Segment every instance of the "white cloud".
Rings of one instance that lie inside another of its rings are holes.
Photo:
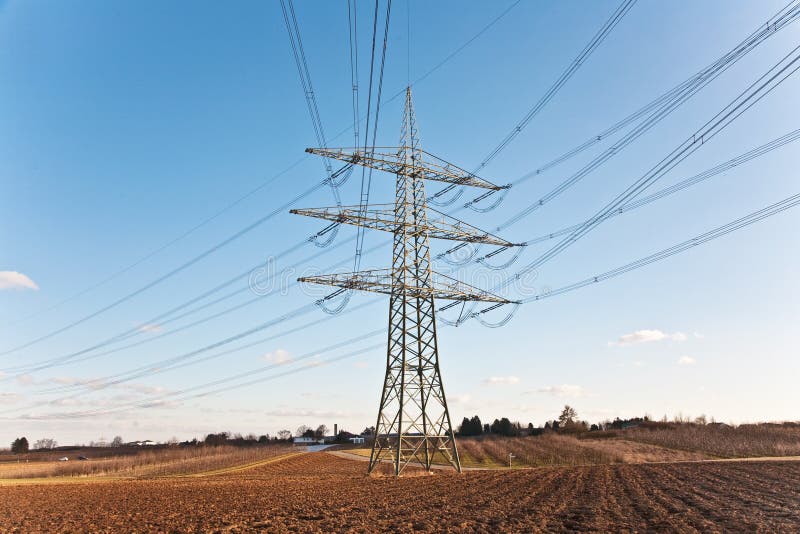
[[[12,404],[18,402],[21,398],[21,396],[15,393],[5,392],[0,392],[0,405],[5,404]]]
[[[148,403],[140,405],[144,408],[168,408],[166,409],[178,408],[182,406],[182,402],[164,399],[158,399]]]
[[[686,341],[687,335],[681,332],[676,332],[672,334],[668,334],[658,329],[642,329],[629,334],[625,334],[619,337],[617,341],[608,343],[609,346],[622,346],[650,342],[660,341],[670,339],[676,341]]]
[[[56,384],[61,385],[69,386],[76,385],[83,385],[90,382],[99,379],[87,379],[74,377],[62,376],[50,378],[50,381]]]
[[[320,399],[324,397],[324,395],[317,391],[312,391],[310,392],[301,392],[300,395],[301,397],[311,399]]]
[[[27,276],[21,273],[14,271],[0,271],[0,290],[9,289],[27,289],[38,290],[39,286]]]
[[[694,332],[694,337],[699,339],[703,339],[705,337],[702,333],[696,332]]]
[[[284,417],[297,418],[301,417],[314,418],[319,418],[348,417],[354,415],[350,412],[344,411],[316,410],[288,409],[277,409],[273,410],[268,410],[262,413],[268,416],[275,417]]]
[[[568,384],[562,384],[560,385],[547,386],[538,389],[537,392],[544,393],[560,397],[582,397],[585,393],[583,386]]]
[[[59,376],[50,379],[50,382],[63,386],[79,386],[94,390],[98,390],[110,388],[125,390],[133,392],[142,395],[148,395],[168,393],[168,389],[161,386],[154,386],[137,383],[123,383],[117,384],[109,383],[102,378],[82,378],[66,376]]]
[[[320,357],[319,355],[315,355],[312,360],[308,362],[305,366],[310,368],[324,366],[327,362],[323,361]]]
[[[678,365],[694,365],[696,362],[696,360],[688,355],[684,355],[679,358],[677,362]]]
[[[506,377],[498,376],[493,376],[487,378],[483,380],[484,384],[489,385],[517,384],[520,380],[517,376],[504,376]]]
[[[462,394],[460,395],[448,395],[447,398],[449,404],[458,404],[462,405],[470,402],[472,398],[469,394]]]
[[[139,332],[155,334],[163,331],[163,326],[156,324],[144,324],[138,327]]]
[[[358,361],[353,364],[353,367],[360,369],[365,369],[369,367],[369,363],[364,361]]]
[[[33,376],[29,374],[24,374],[22,375],[18,375],[16,378],[16,382],[21,385],[25,385],[26,386],[35,384],[35,381]]]
[[[134,392],[142,395],[163,394],[168,392],[168,390],[161,386],[152,386],[141,384],[131,383],[133,384],[126,384],[122,385],[123,388]]]
[[[61,376],[50,379],[51,382],[64,386],[84,386],[93,389],[101,389],[106,386],[103,378],[84,378]]]
[[[53,406],[64,407],[71,407],[82,406],[86,404],[86,403],[77,399],[71,398],[63,398],[59,399],[54,399],[48,403]]]
[[[294,361],[289,352],[283,349],[278,349],[274,351],[267,353],[262,356],[262,359],[268,362],[279,365],[288,363]]]

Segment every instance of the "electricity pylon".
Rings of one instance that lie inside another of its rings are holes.
[[[369,467],[370,472],[381,462],[391,461],[396,476],[410,463],[418,463],[428,471],[439,455],[460,472],[461,468],[439,368],[434,300],[439,299],[458,301],[479,301],[502,304],[511,302],[506,299],[433,272],[431,266],[429,239],[434,238],[489,244],[510,247],[512,243],[427,207],[424,179],[494,190],[503,189],[420,149],[410,88],[407,88],[400,147],[346,148],[308,148],[306,152],[396,174],[396,191],[394,205],[362,206],[290,210],[294,213],[393,233],[392,268],[299,278],[299,281],[386,294],[390,295],[388,342],[386,370]]]

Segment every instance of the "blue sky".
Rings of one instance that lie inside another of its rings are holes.
[[[322,163],[302,152],[314,138],[278,2],[28,2],[8,1],[0,4],[0,267],[0,353],[26,343],[92,313],[167,273],[323,179]],[[708,415],[724,421],[797,420],[800,395],[797,388],[798,254],[800,213],[791,210],[719,240],[607,282],[522,307],[506,327],[491,330],[473,322],[440,331],[440,358],[453,419],[476,414],[542,424],[568,402],[590,422],[620,415]],[[333,319],[317,309],[229,347],[315,321],[316,326],[222,357],[35,408],[27,406],[64,395],[36,393],[43,389],[118,373],[197,349],[312,302],[316,297],[293,287],[199,326],[95,359],[17,376],[7,371],[0,388],[0,443],[51,436],[64,444],[120,435],[130,439],[189,438],[220,430],[261,433],[322,423],[357,430],[374,423],[385,356],[382,348],[237,390],[165,406],[76,419],[27,417],[118,406],[276,363],[288,370],[386,340],[383,335],[297,363],[291,359],[386,325],[387,299],[356,294],[348,306],[375,303]],[[495,183],[510,182],[586,140],[718,58],[784,6],[781,2],[639,2],[545,109],[481,174]],[[522,2],[482,35],[413,88],[423,148],[467,168],[474,168],[528,111],[618,6],[618,2]],[[534,290],[559,286],[614,268],[797,193],[795,142],[683,192],[607,222],[537,272]],[[797,22],[764,43],[624,151],[553,202],[502,233],[513,241],[530,239],[589,217],[645,172],[799,43]],[[0,357],[0,370],[69,354],[128,330],[301,242],[323,224],[283,213],[155,287],[59,335]],[[394,2],[383,94],[393,95],[451,54],[512,3],[425,3]],[[352,145],[346,2],[296,3],[296,10],[323,123],[332,146]],[[799,127],[798,81],[795,75],[662,179],[659,186],[670,185]],[[610,145],[606,143],[516,187],[499,209],[486,213],[460,212],[474,225],[489,229],[538,198]],[[278,272],[293,264],[323,272],[353,255],[350,243],[328,250],[309,244],[274,262]],[[150,325],[134,339],[142,340],[255,297],[243,281],[229,289],[246,289],[227,301],[169,325]],[[172,241],[267,180],[269,184],[192,233],[106,283],[52,308]],[[393,146],[399,138],[402,99],[382,105],[377,144]],[[365,105],[371,6],[359,4],[362,111]],[[392,176],[375,174],[372,201],[390,202]],[[387,267],[391,250],[386,246],[364,258],[363,268]],[[321,188],[296,207],[333,205],[330,192]],[[344,203],[357,204],[358,174],[341,187]],[[472,268],[459,276],[485,286],[487,273]],[[546,244],[527,249],[518,265],[531,261]],[[367,248],[386,242],[385,235],[367,234]],[[334,245],[354,235],[353,228],[342,228]],[[407,13],[411,14],[410,70],[408,63]]]

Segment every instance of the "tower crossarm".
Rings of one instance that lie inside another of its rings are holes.
[[[431,238],[495,245],[512,248],[515,244],[454,218],[429,208],[430,214],[427,218],[427,224],[414,224],[396,219],[393,205],[374,205],[363,211],[357,206],[292,209],[290,213],[319,218],[334,222],[364,227],[393,233],[399,232],[411,235],[426,233]]]
[[[398,276],[393,276],[391,269],[379,269],[349,273],[313,276],[299,278],[298,282],[326,285],[348,289],[360,290],[391,295],[400,291],[409,297],[442,299],[456,301],[473,301],[497,303],[513,303],[507,299],[492,294],[449,277],[433,272],[433,282],[431,286],[427,287],[411,284],[398,284]]]
[[[397,156],[405,151],[412,151],[411,147],[378,147],[366,151],[362,148],[307,148],[306,152],[359,165],[376,169],[397,175],[413,177],[459,185],[464,185],[499,191],[507,186],[499,186],[480,178],[474,174],[424,151],[417,149],[413,151],[424,156],[423,161],[413,158],[409,161]]]

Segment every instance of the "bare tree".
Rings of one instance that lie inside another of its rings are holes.
[[[297,428],[295,435],[295,436],[299,437],[303,437],[309,430],[311,430],[308,426],[304,425],[301,425],[301,426]]]
[[[284,441],[288,441],[292,436],[291,432],[288,430],[282,430],[277,433],[278,440],[279,439]]]
[[[56,440],[52,438],[44,438],[37,440],[34,444],[33,449],[54,449],[57,445]]]
[[[320,439],[324,437],[327,433],[329,429],[326,425],[322,424],[317,427],[317,428],[314,433],[316,438]]]
[[[111,447],[121,447],[123,444],[123,439],[121,436],[117,435],[112,440],[110,444]]]
[[[565,406],[560,415],[558,420],[561,427],[565,427],[566,426],[574,423],[577,418],[577,414],[576,410],[568,405]]]
[[[706,425],[707,423],[707,419],[704,413],[701,415],[695,418],[695,424],[700,425]]]

